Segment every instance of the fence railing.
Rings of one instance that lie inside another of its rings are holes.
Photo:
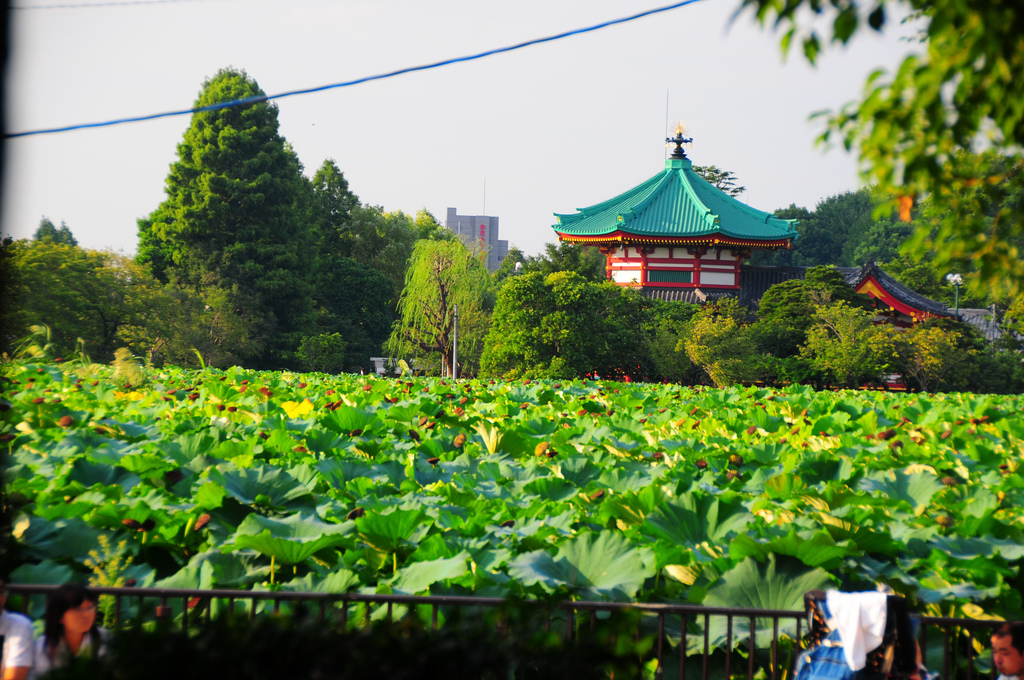
[[[636,617],[635,637],[653,636],[650,657],[657,660],[655,677],[685,680],[698,674],[702,678],[762,677],[777,680],[790,678],[798,654],[805,648],[808,614],[806,610],[775,610],[650,603],[626,603],[590,601],[512,601],[491,597],[385,595],[381,594],[179,589],[163,588],[93,587],[95,593],[112,598],[103,603],[115,629],[161,620],[184,628],[203,625],[215,617],[244,615],[251,619],[261,616],[315,615],[317,621],[346,630],[371,625],[374,621],[417,620],[435,630],[449,618],[478,616],[483,624],[503,625],[494,617],[507,607],[531,608],[540,613],[536,623],[571,640],[592,631],[603,621],[628,611]],[[972,680],[986,677],[989,656],[978,652],[978,646],[987,647],[987,635],[1002,621],[912,616],[921,622],[918,640],[924,659],[936,670],[938,658],[935,637],[941,638],[941,679],[946,680]],[[8,604],[28,614],[41,615],[45,595],[58,586],[7,584],[12,597]]]

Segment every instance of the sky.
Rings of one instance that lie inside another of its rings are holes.
[[[279,100],[280,130],[311,176],[326,158],[335,161],[362,202],[412,214],[425,207],[443,222],[449,206],[462,214],[499,216],[501,238],[532,255],[554,240],[554,216],[609,199],[659,172],[664,166],[666,132],[683,120],[694,141],[687,153],[694,163],[730,170],[747,189],[740,199],[768,212],[794,203],[812,209],[822,199],[861,187],[855,156],[839,148],[827,152],[814,143],[823,126],[811,113],[837,109],[860,95],[867,75],[879,67],[892,71],[914,47],[911,26],[890,25],[882,35],[865,30],[849,46],[829,50],[813,68],[796,51],[784,62],[775,33],[759,27],[749,12],[733,18],[741,0],[704,0],[626,24],[467,63]],[[191,108],[205,80],[227,66],[243,69],[269,94],[324,85],[479,52],[587,26],[668,4],[668,0],[183,0],[43,10],[55,4],[98,4],[100,0],[12,0],[12,12],[6,99],[7,133],[94,122]],[[144,122],[6,140],[0,232],[15,238],[30,238],[43,216],[67,224],[83,247],[135,253],[138,219],[151,213],[164,198],[164,183],[189,120],[189,115]]]

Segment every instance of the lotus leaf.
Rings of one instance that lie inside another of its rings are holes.
[[[810,568],[792,558],[771,554],[763,564],[752,557],[747,557],[727,572],[709,588],[702,604],[706,606],[802,611],[804,595],[808,590],[833,588],[834,582],[829,573],[820,568]],[[709,637],[712,645],[718,648],[725,645],[727,629],[726,617],[712,617],[709,627]],[[773,634],[773,619],[759,618],[755,624],[755,633],[758,646],[770,644]],[[746,620],[733,625],[733,646],[749,638],[749,626]],[[796,623],[794,619],[780,619],[779,624],[780,634],[795,637]]]
[[[943,488],[942,482],[934,474],[923,472],[908,474],[891,470],[887,470],[870,474],[860,482],[860,488],[870,492],[880,493],[881,498],[906,503],[917,513],[923,512],[930,502],[933,496]]]
[[[632,599],[648,577],[653,576],[654,570],[646,565],[636,549],[617,532],[604,531],[599,533],[586,533],[562,543],[554,555],[544,550],[539,550],[520,555],[509,564],[509,575],[527,585],[540,584],[550,592],[565,588],[583,598],[622,600]]]
[[[322,577],[309,573],[302,577],[296,578],[286,583],[281,584],[281,589],[286,591],[343,594],[360,585],[359,577],[352,571],[345,569],[338,569],[331,572]]]
[[[29,525],[19,539],[27,555],[37,559],[69,559],[82,561],[98,543],[99,532],[80,518],[58,519],[52,522],[39,517],[32,517]]]
[[[664,504],[649,514],[640,529],[641,533],[656,539],[664,540],[677,545],[691,546],[707,542],[718,545],[724,545],[730,535],[743,531],[755,518],[740,502],[727,500],[695,492],[690,492],[677,497],[674,501]]]
[[[281,520],[274,519],[251,513],[239,526],[230,543],[221,547],[221,552],[227,552],[233,549],[251,549],[286,564],[297,564],[307,559],[317,552],[326,548],[337,546],[348,542],[346,536],[354,530],[354,523],[330,524],[296,514]]]
[[[209,479],[223,488],[226,493],[245,505],[262,505],[279,510],[290,509],[294,510],[311,509],[314,503],[314,499],[308,487],[282,469],[268,465],[262,465],[252,468],[237,468],[229,463],[209,471]]]
[[[193,556],[187,566],[194,568],[200,568],[203,563],[210,563],[212,570],[212,577],[213,587],[219,588],[230,587],[240,587],[254,584],[266,578],[270,570],[269,565],[260,565],[258,555],[250,552],[237,552],[223,553],[216,550],[210,550]]]
[[[10,572],[10,583],[16,583],[59,585],[75,580],[74,571],[68,566],[48,559],[36,564],[25,564]]]
[[[415,594],[428,590],[431,585],[439,581],[458,578],[469,572],[470,555],[464,551],[450,558],[441,558],[428,561],[419,561],[399,570],[389,583],[394,592],[398,593]]]
[[[765,542],[759,542],[747,535],[739,535],[731,541],[729,553],[731,558],[737,562],[751,556],[762,562],[771,554],[788,555],[796,558],[808,566],[832,569],[839,567],[847,557],[858,555],[860,551],[853,541],[844,541],[837,544],[830,535],[824,531],[819,531],[808,537],[798,535],[796,531],[790,531],[786,536]]]
[[[359,536],[363,541],[379,553],[386,554],[394,553],[401,549],[417,544],[427,534],[432,523],[427,514],[421,510],[403,510],[397,509],[389,513],[369,513],[355,521]]]

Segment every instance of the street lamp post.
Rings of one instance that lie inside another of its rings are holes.
[[[962,276],[958,273],[950,273],[945,276],[948,283],[949,283],[955,287],[955,316],[958,321],[960,320],[959,309],[959,292],[960,288],[963,284]]]

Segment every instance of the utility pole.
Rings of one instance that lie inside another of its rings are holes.
[[[454,307],[453,345],[452,350],[452,374],[451,376],[454,381],[457,377],[457,358],[458,336],[458,306],[457,303]]]

